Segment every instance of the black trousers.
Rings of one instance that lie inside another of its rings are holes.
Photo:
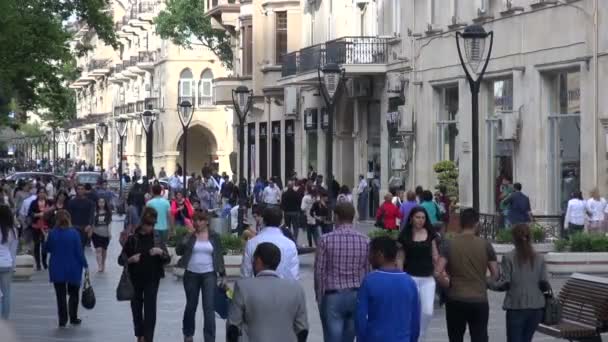
[[[465,332],[468,324],[471,342],[488,342],[488,330],[489,306],[487,302],[483,303],[471,303],[448,300],[446,304],[446,318],[449,342],[463,342]]]
[[[135,290],[133,299],[131,301],[131,308],[133,317],[134,331],[136,337],[144,337],[144,342],[153,342],[154,333],[156,321],[157,305],[157,297],[159,285],[159,280],[150,280],[148,281],[133,282],[134,290]]]
[[[33,238],[34,244],[34,256],[36,264],[37,269],[41,269],[41,264],[44,269],[48,269],[47,262],[47,253],[44,239],[44,235],[42,231],[38,229],[32,229]]]
[[[56,295],[58,312],[59,324],[64,326],[68,320],[68,312],[70,321],[75,321],[78,317],[79,294],[80,286],[75,284],[63,283],[53,283]],[[69,299],[65,298],[69,295]]]

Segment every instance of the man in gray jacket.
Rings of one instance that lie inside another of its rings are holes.
[[[227,342],[238,342],[241,331],[246,330],[249,342],[267,342],[271,341],[292,342],[305,342],[308,335],[308,326],[305,293],[300,284],[295,280],[280,278],[276,271],[281,259],[280,249],[272,243],[265,242],[258,245],[253,256],[254,278],[245,278],[236,282],[231,306],[229,311],[227,337]]]

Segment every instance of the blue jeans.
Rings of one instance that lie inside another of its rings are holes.
[[[531,342],[536,329],[541,322],[543,317],[543,309],[522,309],[518,310],[506,310],[507,342]]]
[[[2,295],[0,302],[0,318],[5,320],[9,319],[10,308],[11,294],[11,283],[13,275],[13,268],[0,268],[0,291]]]
[[[183,318],[183,335],[187,337],[194,336],[195,328],[195,320],[199,296],[200,292],[202,295],[202,302],[204,321],[203,333],[205,342],[214,342],[216,333],[214,296],[217,284],[217,277],[215,272],[201,273],[194,273],[186,270],[183,279],[183,283],[186,296],[186,305]]]
[[[320,306],[320,316],[323,330],[324,342],[353,342],[356,334],[354,321],[356,313],[357,299],[357,290],[342,290],[338,292],[329,294],[326,293],[322,298]]]

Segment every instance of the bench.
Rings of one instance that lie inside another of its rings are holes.
[[[550,326],[541,324],[537,329],[540,333],[570,341],[601,342],[600,334],[604,332],[608,331],[608,278],[587,275],[578,273],[574,273],[568,280],[559,293],[558,299],[562,307],[562,317],[560,322],[556,325]]]

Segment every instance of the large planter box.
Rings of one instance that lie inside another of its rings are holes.
[[[561,253],[553,252],[546,254],[545,259],[548,272],[554,274],[569,274],[577,272],[591,274],[608,274],[608,252],[565,252]]]
[[[499,244],[495,243],[492,244],[497,256],[498,261],[500,262],[503,255],[511,252],[514,248],[514,244]],[[536,252],[542,254],[546,254],[554,251],[554,243],[537,243],[532,245]]]
[[[25,254],[26,255],[16,255],[16,265],[14,275],[14,279],[18,281],[29,281],[34,273],[35,271],[35,260],[33,256]]]

